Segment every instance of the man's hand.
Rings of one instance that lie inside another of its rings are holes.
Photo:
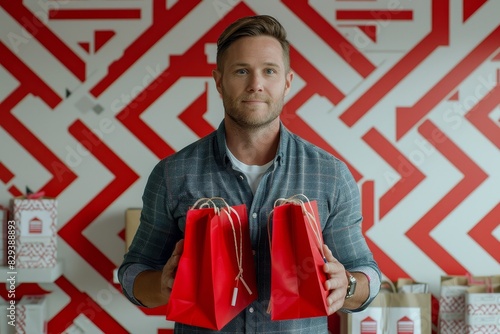
[[[172,289],[174,279],[181,255],[183,251],[183,240],[180,240],[176,245],[172,254],[164,266],[162,270],[147,270],[140,273],[136,278],[134,282],[134,297],[144,305],[148,307],[156,307],[164,305],[168,303]]]
[[[161,278],[161,294],[170,297],[176,272],[183,249],[184,240],[180,240],[176,245],[174,250],[171,256],[163,268]]]
[[[344,266],[335,258],[326,244],[323,244],[323,250],[327,261],[323,268],[327,278],[325,282],[325,288],[331,292],[327,298],[328,314],[331,315],[341,308],[344,304],[345,298],[347,291],[348,282]]]

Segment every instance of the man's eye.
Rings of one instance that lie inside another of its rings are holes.
[[[266,73],[269,74],[273,74],[277,72],[273,69],[266,69]]]
[[[237,72],[235,73],[240,74],[245,74],[248,72],[244,69],[239,69],[235,71]]]

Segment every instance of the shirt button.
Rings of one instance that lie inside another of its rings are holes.
[[[254,308],[252,307],[250,307],[249,310],[250,313],[253,313],[254,312]]]
[[[241,180],[244,180],[244,176],[243,175],[239,175]]]
[[[257,213],[253,213],[252,216],[254,219],[257,218]]]

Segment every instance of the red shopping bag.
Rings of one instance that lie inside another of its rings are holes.
[[[184,250],[179,262],[170,299],[166,311],[168,320],[195,326],[219,330],[234,318],[245,308],[257,298],[257,289],[255,269],[250,240],[246,208],[244,204],[238,206],[230,207],[221,199],[200,199],[187,214],[184,241]],[[223,203],[219,207],[216,203]]]
[[[302,201],[298,195],[290,198],[278,200],[273,210],[272,217],[271,264],[271,297],[269,307],[272,320],[280,320],[322,316],[327,316],[328,307],[326,301],[329,291],[324,288],[326,276],[323,270],[325,259],[322,248],[323,242],[316,201],[309,202],[305,196],[306,202]]]

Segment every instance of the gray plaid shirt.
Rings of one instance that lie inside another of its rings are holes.
[[[143,205],[140,226],[119,270],[118,274],[125,296],[135,304],[142,305],[133,297],[133,285],[135,277],[142,271],[152,269],[161,270],[173,251],[175,243],[183,237],[187,210],[201,197],[223,197],[229,205],[246,204],[247,208],[252,246],[255,252],[259,299],[249,306],[219,332],[228,333],[328,333],[326,317],[279,321],[271,321],[267,311],[270,295],[270,258],[267,227],[268,216],[276,199],[304,193],[310,200],[317,201],[324,241],[332,251],[334,256],[350,271],[362,272],[370,278],[370,298],[358,311],[363,310],[378,293],[380,284],[380,271],[362,235],[359,190],[350,172],[345,164],[325,151],[307,142],[289,131],[281,124],[280,143],[274,162],[264,175],[254,195],[243,173],[233,169],[226,152],[224,123],[222,122],[218,130],[162,160],[156,166],[149,177],[143,196]],[[176,323],[175,333],[209,333],[213,331]]]

